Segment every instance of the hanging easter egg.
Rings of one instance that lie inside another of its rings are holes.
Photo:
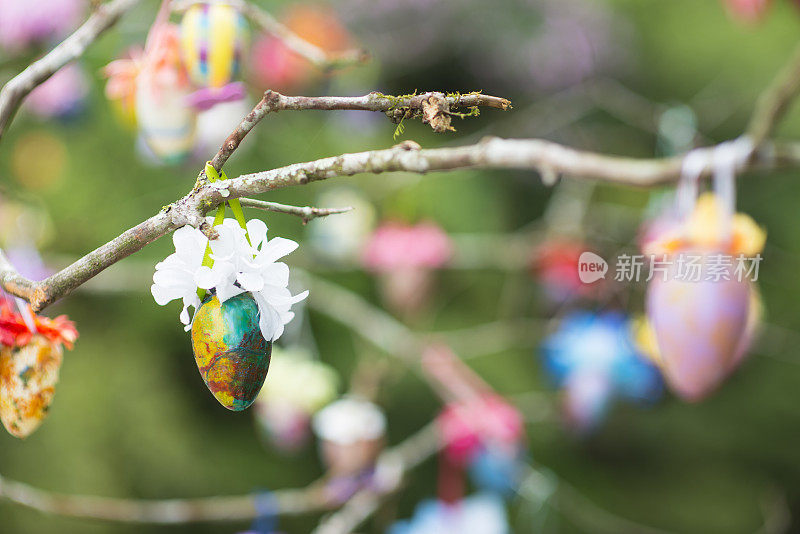
[[[386,222],[375,230],[363,250],[362,263],[366,269],[380,275],[379,281],[382,295],[389,307],[401,314],[410,317],[420,313],[428,302],[435,286],[434,270],[443,267],[450,259],[453,253],[453,244],[446,232],[434,223],[424,222],[414,225],[391,222]]]
[[[747,320],[744,331],[740,339],[735,352],[730,371],[735,370],[741,363],[749,353],[749,350],[759,330],[764,312],[764,305],[757,285],[751,282],[750,287],[750,297]]]
[[[352,397],[345,397],[325,407],[314,416],[312,424],[314,432],[320,440],[321,455],[331,475],[335,477],[354,477],[364,473],[372,468],[385,443],[386,418],[381,409],[371,402]]]
[[[220,103],[204,111],[200,111],[197,116],[197,136],[195,142],[194,153],[204,160],[217,151],[230,133],[238,126],[242,119],[248,114],[252,107],[246,100],[241,99],[232,102]],[[248,136],[243,139],[243,145],[247,147]],[[241,144],[237,150],[242,150]]]
[[[672,271],[665,279],[661,277],[654,278],[649,284],[647,298],[647,313],[655,333],[664,375],[671,388],[685,400],[694,401],[702,399],[722,382],[734,365],[747,328],[751,294],[750,281],[737,279],[732,272],[728,272],[728,279],[695,281],[681,279]]]
[[[257,426],[262,436],[280,450],[289,452],[296,451],[305,444],[310,434],[310,417],[335,398],[338,387],[338,376],[334,370],[319,360],[314,360],[309,352],[299,349],[288,350],[275,348],[271,357],[270,381],[265,384],[254,404],[254,413]]]
[[[77,64],[72,63],[59,70],[51,77],[32,91],[26,101],[26,105],[33,113],[42,118],[55,118],[66,121],[78,117],[86,109],[86,100],[89,90],[89,84],[86,74]]]
[[[583,432],[596,428],[606,415],[614,398],[623,398],[638,402],[651,402],[657,400],[662,393],[663,387],[659,371],[637,349],[632,338],[632,330],[626,317],[620,313],[610,312],[599,314],[585,312],[574,312],[563,318],[556,331],[547,337],[541,347],[541,351],[546,371],[557,385],[563,389],[563,409],[566,422],[575,430]]]
[[[724,0],[725,6],[732,17],[743,23],[752,24],[759,22],[765,15],[771,4],[771,0]]]
[[[224,3],[203,3],[191,5],[182,18],[180,30],[182,56],[191,80],[197,85],[203,87],[220,88],[232,81],[239,71],[246,39],[247,29],[245,19],[237,9]]]
[[[500,447],[490,447],[481,449],[471,462],[469,466],[470,476],[476,486],[482,489],[505,496],[511,496],[517,488],[524,469],[523,455],[519,449],[508,449]]]
[[[6,57],[15,56],[34,46],[51,46],[53,40],[59,41],[73,31],[83,19],[87,3],[83,0],[38,0],[31,2],[4,0],[0,2],[0,49]]]
[[[334,205],[351,206],[355,209],[334,218],[328,217],[327,225],[318,219],[313,220],[307,225],[310,244],[314,247],[314,251],[327,260],[346,262],[358,257],[374,229],[376,216],[374,205],[361,191],[345,186],[335,186],[321,194],[317,200],[317,205]]]
[[[160,160],[170,164],[179,163],[190,153],[194,144],[196,121],[195,112],[184,103],[189,91],[174,86],[170,87],[160,86],[156,80],[157,74],[147,69],[138,75],[136,90],[136,116],[141,136],[147,145]]]
[[[596,428],[605,418],[609,410],[614,393],[613,384],[609,375],[601,372],[583,372],[579,371],[570,375],[563,385],[562,412],[566,423],[574,430],[585,432]]]
[[[189,154],[194,144],[196,125],[196,113],[186,102],[191,90],[190,83],[181,63],[178,30],[174,25],[159,22],[151,31],[136,79],[135,92],[135,111],[141,137],[156,156],[165,163],[178,163]]]
[[[426,533],[457,534],[508,534],[511,530],[505,504],[500,496],[491,493],[481,492],[469,496],[459,501],[455,505],[441,500],[425,500],[417,504],[412,518],[393,523],[388,530],[387,534],[421,534]]]
[[[63,353],[60,343],[53,343],[43,335],[35,334],[23,347],[3,347],[0,351],[0,419],[7,430],[16,437],[25,438],[39,427],[47,413],[55,392],[55,386],[58,380]]]
[[[215,398],[227,409],[235,411],[244,410],[254,402],[265,380],[270,362],[272,343],[264,339],[259,326],[259,311],[257,303],[249,293],[244,293],[222,302],[215,296],[206,298],[195,314],[191,332],[192,343],[195,359],[202,378]]]

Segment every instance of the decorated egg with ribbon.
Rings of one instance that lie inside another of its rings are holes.
[[[647,313],[655,333],[665,377],[672,389],[684,399],[693,401],[701,399],[721,383],[733,367],[747,328],[751,293],[750,282],[734,278],[715,280],[688,281],[676,278],[675,272],[671,270],[667,279],[655,278],[650,282],[647,297]]]
[[[200,374],[213,395],[225,408],[235,411],[244,410],[254,402],[266,378],[270,362],[272,343],[263,338],[259,325],[259,311],[257,303],[249,293],[244,293],[222,302],[215,296],[207,297],[195,314],[191,332],[193,351]]]
[[[196,125],[196,112],[186,102],[191,88],[180,60],[177,30],[173,25],[163,24],[151,32],[146,48],[142,67],[137,76],[135,90],[135,111],[140,133],[146,144],[160,160],[170,164],[181,162],[191,151],[194,144]]]
[[[225,3],[201,3],[190,6],[182,18],[180,30],[182,56],[191,80],[200,87],[220,88],[232,81],[239,71],[246,39],[247,28],[245,19],[237,9]]]
[[[29,307],[18,304],[19,313],[14,311],[11,304],[5,298],[0,298],[0,419],[7,430],[16,437],[25,438],[38,428],[47,414],[54,395],[63,355],[62,345],[70,349],[79,335],[73,323],[63,316],[52,319],[34,314]]]
[[[647,294],[647,314],[652,333],[643,335],[641,339],[651,338],[649,351],[660,366],[671,389],[684,400],[698,401],[715,389],[741,363],[753,339],[761,314],[761,307],[754,286],[753,266],[757,267],[767,234],[747,215],[735,212],[735,172],[737,160],[750,156],[750,147],[740,141],[721,145],[714,154],[714,192],[697,196],[697,180],[704,164],[702,153],[692,152],[685,158],[682,178],[677,193],[676,224],[648,242],[645,251],[667,266],[649,282]]]
[[[189,92],[176,87],[164,87],[158,88],[154,82],[154,73],[145,71],[140,74],[137,81],[135,112],[140,134],[147,145],[160,160],[170,164],[179,163],[190,153],[194,145],[196,121],[195,112],[184,102]]]
[[[43,335],[34,335],[26,345],[12,348],[4,347],[0,352],[0,419],[7,430],[16,437],[25,438],[39,427],[47,413],[55,392],[55,386],[58,381],[59,371],[63,357],[63,350],[60,344],[51,342]]]

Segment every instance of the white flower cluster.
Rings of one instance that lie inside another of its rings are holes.
[[[247,222],[247,234],[234,219],[225,219],[221,225],[215,227],[220,237],[211,241],[213,268],[201,264],[209,240],[202,232],[188,225],[173,232],[175,252],[156,265],[151,292],[157,304],[162,305],[176,299],[182,299],[183,303],[180,319],[189,330],[191,323],[188,307],[199,308],[201,303],[197,293],[197,288],[208,290],[214,289],[220,302],[245,292],[251,293],[259,308],[261,333],[267,341],[274,341],[282,335],[285,325],[293,319],[294,313],[290,311],[291,305],[307,297],[308,290],[293,296],[288,289],[289,269],[285,263],[275,261],[295,250],[299,245],[294,241],[278,237],[267,240],[267,226],[260,220],[254,219]]]

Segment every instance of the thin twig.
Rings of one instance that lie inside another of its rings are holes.
[[[354,49],[337,52],[329,52],[303,39],[277,20],[268,12],[249,2],[234,0],[246,16],[265,31],[280,39],[288,48],[300,55],[319,68],[326,70],[339,68],[368,61],[370,57],[366,50]]]
[[[99,5],[86,21],[71,35],[43,57],[30,65],[22,72],[7,82],[0,92],[0,139],[14,117],[20,105],[27,95],[36,87],[44,82],[69,62],[81,56],[90,44],[94,42],[101,34],[114,25],[123,14],[140,1],[138,0],[114,0],[106,4]]]
[[[747,134],[751,139],[754,146],[758,147],[773,134],[775,129],[793,101],[800,92],[800,45],[798,45],[792,57],[767,88],[759,97],[753,114],[747,129]]]
[[[368,488],[360,491],[350,498],[343,507],[320,522],[312,534],[345,534],[354,530],[376,511],[385,497],[397,491],[402,483],[402,473],[412,469],[437,452],[442,444],[435,424],[431,423],[406,440],[390,453],[385,453],[377,464],[374,484],[378,490]]]
[[[310,287],[315,296],[308,301],[311,307],[346,325],[370,343],[387,353],[394,356],[410,365],[416,365],[422,344],[413,331],[384,311],[370,304],[358,295],[338,285],[302,271],[301,277]]]
[[[353,210],[353,207],[331,208],[320,208],[308,206],[296,206],[247,198],[242,198],[240,201],[242,206],[254,208],[273,212],[293,215],[301,218],[304,224],[313,219],[332,215],[345,213]]]

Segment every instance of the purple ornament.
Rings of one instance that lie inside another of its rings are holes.
[[[33,44],[44,43],[63,37],[78,25],[81,20],[85,7],[85,0],[0,0],[0,47],[15,54]]]
[[[699,401],[716,388],[740,362],[752,337],[754,321],[749,320],[752,289],[749,280],[738,280],[731,270],[725,272],[728,279],[691,281],[678,279],[675,272],[669,272],[665,278],[656,277],[649,284],[647,298],[647,314],[655,333],[665,377],[670,387],[685,401]]]

